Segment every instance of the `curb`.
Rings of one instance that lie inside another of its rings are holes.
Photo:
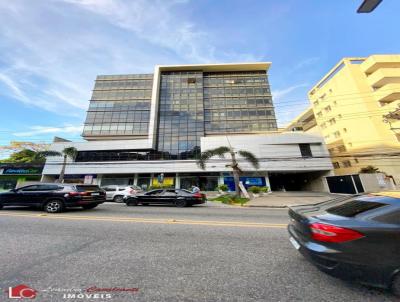
[[[242,207],[251,208],[275,208],[284,209],[289,207],[291,205],[277,206],[272,206],[268,205],[266,206],[250,205],[245,205]]]

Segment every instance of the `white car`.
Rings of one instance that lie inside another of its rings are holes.
[[[114,185],[111,185],[102,187],[106,192],[106,200],[115,202],[122,203],[125,196],[133,196],[139,193],[143,192],[143,191],[140,187],[132,185],[126,186]]]

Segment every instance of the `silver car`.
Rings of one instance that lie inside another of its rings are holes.
[[[122,203],[125,196],[134,196],[138,193],[142,193],[143,191],[140,187],[132,185],[127,186],[115,185],[111,185],[102,187],[106,192],[106,200],[115,202]]]

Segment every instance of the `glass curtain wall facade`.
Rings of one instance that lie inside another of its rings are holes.
[[[201,71],[188,71],[182,72],[178,71],[176,72],[162,72],[161,76],[159,104],[159,115],[157,135],[157,149],[165,159],[187,159],[199,157],[200,152],[200,138],[204,136],[204,117],[203,94],[203,75]]]
[[[200,154],[200,138],[209,135],[221,135],[235,133],[241,134],[254,133],[278,130],[266,70],[242,71],[227,71],[180,70],[160,70],[160,76],[157,113],[156,140],[155,148],[151,150],[132,150],[80,151],[76,161],[117,160],[146,160],[177,159],[181,160],[198,158]],[[97,77],[84,126],[83,137],[89,140],[126,139],[143,139],[149,137],[150,110],[152,100],[153,74],[133,74],[131,75],[105,75]]]
[[[204,73],[204,97],[205,133],[210,134],[233,133],[248,133],[260,131],[277,131],[277,126],[271,94],[266,72],[264,71],[251,71],[247,72],[230,72]]]
[[[94,89],[87,114],[83,132],[83,137],[90,139],[90,137],[115,136],[138,137],[147,135],[150,115],[150,108],[153,80],[153,74],[138,74],[134,75],[102,75],[97,77]]]

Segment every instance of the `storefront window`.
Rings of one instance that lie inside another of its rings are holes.
[[[182,189],[186,189],[190,190],[192,186],[196,186],[200,188],[200,190],[205,191],[215,191],[218,185],[218,176],[184,176],[180,178],[180,186]]]
[[[7,191],[15,188],[17,184],[17,179],[0,179],[0,192],[5,191]]]
[[[143,189],[144,190],[146,190],[150,185],[151,178],[150,174],[145,174],[147,175],[140,175],[138,176],[137,185]]]

